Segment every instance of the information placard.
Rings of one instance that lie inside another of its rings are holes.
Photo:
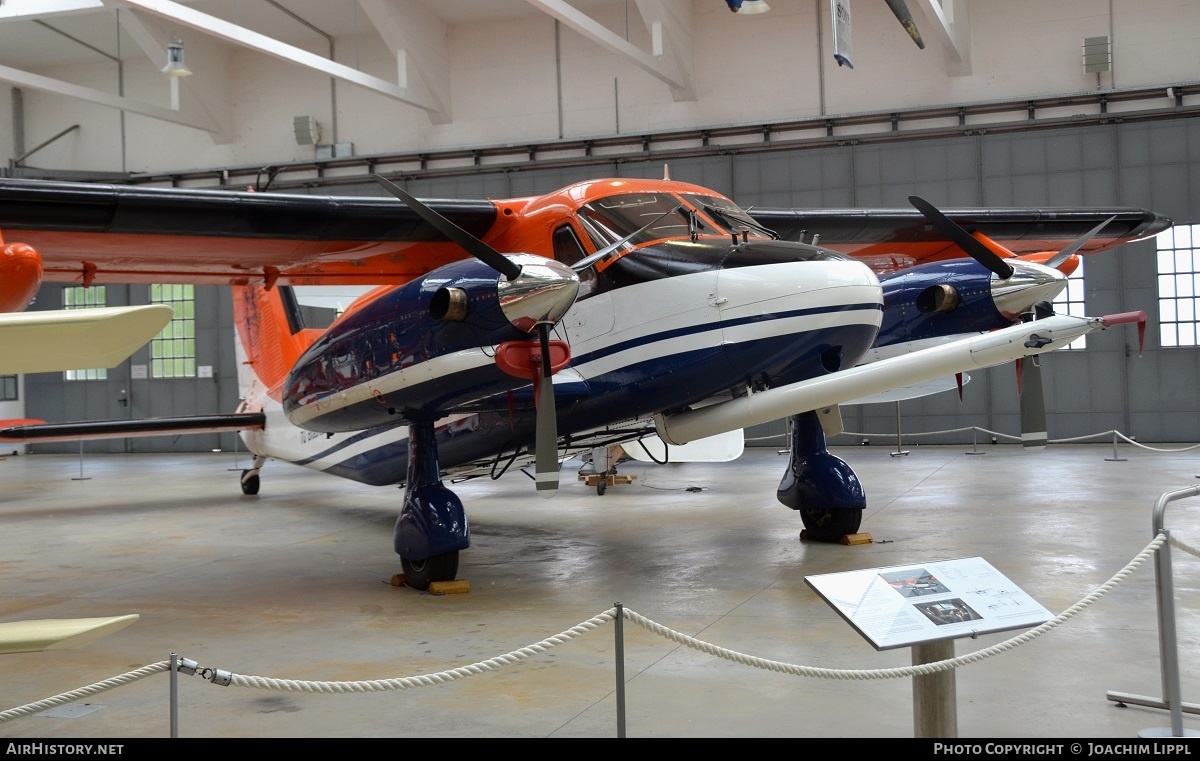
[[[1053,617],[1050,613],[982,558],[977,557],[836,573],[805,577],[806,582],[878,650],[1038,626]]]

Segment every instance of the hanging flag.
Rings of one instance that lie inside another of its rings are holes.
[[[853,70],[851,59],[852,52],[850,0],[831,0],[831,12],[833,23],[834,51],[834,57],[839,66],[845,66]]]

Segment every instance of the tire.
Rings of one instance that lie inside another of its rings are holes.
[[[857,533],[861,523],[863,510],[854,508],[837,509],[800,510],[802,520],[807,534],[804,538],[815,541],[837,543],[844,535]]]
[[[420,591],[426,591],[432,582],[449,581],[454,580],[457,574],[459,555],[459,551],[455,550],[427,558],[421,561],[411,561],[401,556],[401,563],[405,578],[405,585]]]
[[[259,474],[255,473],[251,475],[249,470],[243,470],[240,482],[242,493],[246,495],[258,495],[260,488],[260,478]]]
[[[601,496],[605,495],[607,483],[607,475],[602,475],[600,479],[597,483],[597,494]]]

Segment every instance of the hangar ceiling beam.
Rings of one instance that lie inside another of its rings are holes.
[[[669,60],[663,61],[637,47],[562,0],[527,0],[528,3],[550,15],[578,33],[609,50],[626,58],[637,66],[668,85],[675,101],[695,101],[696,97],[691,81],[691,65],[680,68],[683,57],[671,56]],[[681,16],[667,10],[666,4],[660,0],[651,0],[645,3],[638,1],[639,11],[651,13],[651,17],[643,17],[654,35],[653,26],[656,21],[660,24],[662,39],[689,37],[680,18],[691,18],[686,13]],[[683,7],[673,3],[675,9]]]
[[[35,18],[43,19],[60,15],[101,10],[103,6],[101,0],[7,0],[0,4],[0,22],[7,21],[23,21]]]
[[[39,75],[0,65],[0,81],[19,87],[36,90],[69,97],[138,114],[160,120],[216,133],[218,128],[210,122],[202,123],[194,121],[177,111],[164,107],[157,106],[141,101]]]
[[[223,91],[227,83],[227,77],[212,75],[197,79],[192,77],[171,77],[172,99],[172,111],[181,114],[185,120],[185,124],[209,131],[214,141],[221,144],[227,144],[233,141],[233,120],[228,97]],[[120,25],[134,40],[151,61],[166,61],[171,37],[170,30],[161,25],[158,19],[149,18],[114,4],[109,4]],[[205,62],[205,69],[210,71],[217,66],[215,61]],[[178,98],[179,90],[185,91],[188,97]]]
[[[933,28],[932,33],[941,43],[952,75],[970,75],[969,34],[967,3],[963,0],[915,0]]]
[[[331,76],[408,105],[414,106],[432,114],[440,110],[437,105],[417,96],[408,89],[256,32],[184,6],[171,0],[104,0],[125,7],[135,8],[226,42],[250,49]]]
[[[450,123],[450,67],[446,25],[414,0],[403,0],[402,8],[383,0],[359,0],[360,5],[383,40],[396,57],[399,87],[407,89],[414,97],[432,105],[428,112],[433,123]]]

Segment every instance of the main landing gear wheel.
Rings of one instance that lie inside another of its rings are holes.
[[[810,510],[804,509],[800,510],[801,516],[806,532],[806,538],[814,541],[829,542],[839,542],[844,535],[857,533],[861,524],[863,509],[850,508],[834,509],[827,509]]]
[[[405,579],[405,584],[411,588],[421,591],[426,591],[432,582],[451,581],[456,579],[459,559],[459,552],[455,550],[427,558],[420,561],[412,561],[401,556],[401,564]]]
[[[260,488],[260,477],[258,473],[253,473],[249,470],[243,470],[240,482],[242,493],[246,495],[258,495]]]

